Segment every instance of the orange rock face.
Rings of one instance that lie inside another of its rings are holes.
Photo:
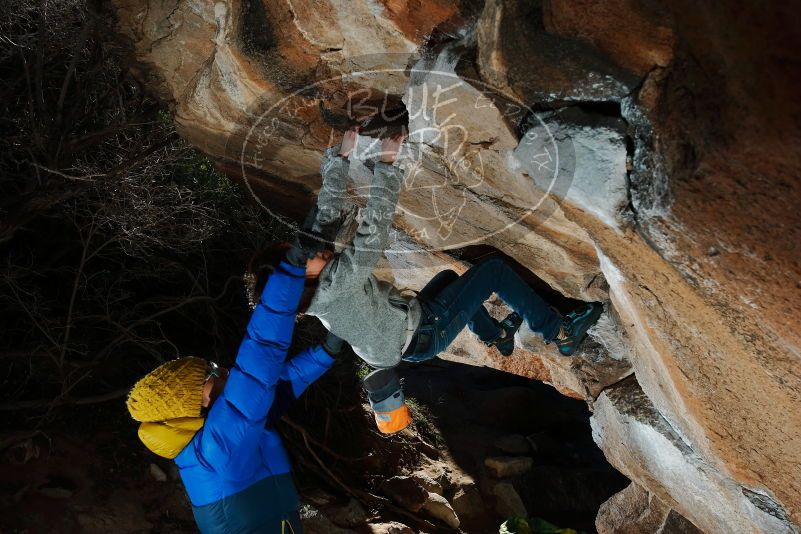
[[[131,67],[151,90],[174,105],[179,131],[277,215],[299,219],[315,199],[322,150],[339,141],[344,127],[373,113],[406,109],[411,132],[404,164],[407,175],[395,224],[397,231],[379,275],[416,290],[441,268],[465,269],[477,250],[499,250],[521,266],[564,308],[576,299],[604,301],[608,312],[582,352],[574,359],[558,356],[533,333],[521,334],[514,356],[503,359],[465,331],[444,357],[496,368],[552,384],[563,393],[592,403],[595,438],[613,464],[664,506],[655,507],[661,525],[674,510],[705,532],[793,532],[801,522],[801,329],[801,179],[801,105],[795,94],[801,78],[797,53],[801,41],[790,6],[751,6],[734,0],[716,4],[562,1],[527,2],[520,0],[402,2],[394,0],[286,0],[254,2],[115,0],[121,35],[136,61]],[[363,204],[371,138],[360,137],[349,200]],[[501,316],[508,310],[493,300],[490,312]]]
[[[547,32],[585,40],[607,54],[618,64],[641,76],[656,66],[667,67],[673,58],[674,38],[672,14],[658,2],[635,2],[627,0],[615,0],[604,2],[551,0],[543,4],[543,23]]]

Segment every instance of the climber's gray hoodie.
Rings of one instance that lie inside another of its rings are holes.
[[[366,208],[362,212],[353,242],[333,258],[320,273],[318,288],[307,311],[309,315],[317,316],[330,331],[350,344],[357,355],[370,365],[377,368],[393,367],[400,362],[402,353],[419,322],[421,314],[419,305],[415,299],[407,299],[390,283],[378,280],[373,274],[374,267],[384,253],[403,178],[403,171],[397,166],[377,161],[374,165],[373,179]],[[346,159],[338,156],[339,145],[326,150],[321,166],[323,185],[318,197],[318,224],[325,225],[339,221],[344,206],[350,162]]]

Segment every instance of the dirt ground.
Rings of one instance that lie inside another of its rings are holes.
[[[4,436],[4,443],[15,443],[3,449],[0,503],[0,531],[8,533],[149,532],[196,532],[191,510],[176,471],[171,462],[154,456],[138,442],[136,431],[121,401],[63,410],[44,430]],[[156,471],[157,476],[165,475],[166,480],[158,481],[150,471]]]

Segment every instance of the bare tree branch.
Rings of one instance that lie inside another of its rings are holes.
[[[55,399],[45,399],[16,401],[0,403],[0,411],[15,411],[19,410],[72,405],[81,406],[106,402],[120,398],[128,394],[129,388],[123,388],[103,394],[78,398],[74,398],[66,396]]]

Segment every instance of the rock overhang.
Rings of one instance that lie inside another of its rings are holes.
[[[416,8],[366,2],[328,3],[329,9],[312,9],[308,3],[191,2],[169,5],[117,0],[119,28],[127,37],[149,87],[174,104],[180,133],[283,212],[301,213],[319,187],[318,164],[321,151],[339,136],[320,108],[346,111],[350,93],[367,90],[378,103],[382,94],[396,99],[418,95],[407,102],[412,124],[428,133],[410,141],[422,156],[418,187],[404,191],[395,248],[408,251],[392,260],[384,275],[420,287],[430,272],[444,266],[466,266],[447,251],[478,243],[506,253],[561,293],[581,300],[607,300],[614,337],[597,332],[598,348],[578,365],[551,355],[535,341],[524,342],[516,357],[527,365],[499,361],[463,334],[457,353],[479,355],[476,361],[550,381],[560,389],[592,402],[633,369],[648,401],[709,467],[743,490],[745,498],[797,524],[801,489],[780,465],[797,465],[801,435],[793,368],[799,353],[791,333],[770,334],[788,319],[778,319],[758,296],[741,301],[740,287],[756,296],[760,280],[747,268],[748,279],[729,274],[736,251],[719,244],[724,254],[689,262],[696,243],[717,226],[702,204],[685,200],[700,195],[675,178],[698,170],[701,154],[692,151],[666,106],[679,98],[671,91],[688,69],[684,50],[698,37],[658,6],[614,2],[615,16],[591,2],[584,13],[562,1],[524,7],[512,0],[489,0],[482,9],[443,0]],[[448,157],[442,136],[432,129],[432,102],[422,103],[419,90],[432,76],[459,81],[458,96],[471,99],[472,108],[447,103],[436,111],[454,113],[468,130],[461,147]],[[542,149],[524,136],[552,126],[553,148],[573,158],[574,165],[555,169],[571,178],[559,195],[545,196],[550,187],[536,171]],[[474,107],[488,83],[507,101],[520,102],[532,109],[509,121],[497,99],[480,108]],[[704,524],[704,505],[674,489],[668,492],[677,511]],[[271,108],[283,102],[270,143],[254,144],[253,129]],[[780,272],[770,272],[770,283],[794,276],[793,266],[782,262]],[[717,234],[744,237],[722,216]],[[617,103],[620,119],[587,104]],[[267,39],[246,38],[262,26],[273,30]],[[706,227],[699,230],[687,206],[704,215]],[[784,413],[783,420],[762,421],[760,413]],[[746,505],[731,513],[761,517]],[[245,16],[261,6],[263,21]],[[640,21],[639,27],[620,27],[620,20]],[[655,494],[658,475],[644,487]],[[458,169],[464,161],[473,174]]]

